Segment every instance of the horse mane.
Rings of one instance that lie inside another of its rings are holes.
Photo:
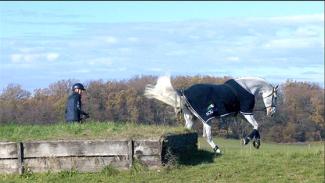
[[[154,85],[148,84],[145,89],[144,91],[144,95],[148,98],[154,98],[163,102],[175,108],[178,104],[177,105],[177,100],[176,98],[178,94],[177,94],[176,90],[172,87],[170,76],[160,76],[157,81],[156,85]]]
[[[273,85],[269,83],[264,79],[260,77],[240,77],[235,79],[239,84],[247,90],[251,92],[251,93],[255,95],[263,91],[273,90]],[[254,85],[263,85],[264,87],[264,89],[260,90],[262,89],[258,87],[254,87]]]
[[[240,77],[235,79],[238,80],[247,80],[245,81],[250,80],[266,83],[264,84],[271,86],[269,87],[273,87],[272,84],[271,84],[265,80],[266,79],[259,77],[255,77],[250,76],[246,77]]]
[[[240,77],[235,79],[244,80],[254,80],[263,81],[267,83],[267,82],[264,78],[258,77],[246,76],[248,77]]]

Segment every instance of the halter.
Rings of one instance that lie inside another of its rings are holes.
[[[266,111],[264,110],[270,107],[276,107],[276,100],[274,96],[275,91],[276,93],[276,88],[273,87],[273,89],[272,93],[268,95],[265,97],[262,98],[264,99],[270,97],[272,97],[272,101],[270,106],[264,107],[260,109],[256,109],[253,111]]]
[[[272,107],[276,107],[276,100],[275,102],[276,98],[275,99],[274,94],[276,90],[274,87],[272,93],[265,97],[262,97],[264,98],[262,99],[267,98],[271,96],[272,96],[271,102],[272,101],[270,106],[264,108]]]

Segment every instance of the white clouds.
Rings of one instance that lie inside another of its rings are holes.
[[[188,54],[189,54],[189,52],[185,50],[171,50],[167,52],[166,55],[169,56],[182,56]]]
[[[139,38],[137,37],[128,37],[127,40],[132,43],[136,43],[139,42]]]
[[[287,28],[276,31],[275,36],[270,36],[267,41],[263,46],[268,49],[278,49],[289,48],[287,49],[294,48],[308,48],[323,47],[324,43],[324,28],[320,26],[310,25],[308,25],[300,26],[298,24],[296,28],[290,28],[292,29]]]
[[[105,36],[107,37],[103,37],[103,40],[106,42],[104,43],[110,44],[114,44],[118,43],[118,38],[113,36]]]
[[[236,56],[228,56],[230,57],[226,57],[225,59],[231,62],[239,62],[240,60],[240,58]]]
[[[161,68],[156,68],[158,67],[154,68],[150,68],[146,69],[149,71],[158,72],[160,72],[164,70]]]
[[[11,54],[10,57],[12,62],[15,63],[19,63],[22,59],[22,55],[20,54]]]
[[[323,36],[324,31],[325,30],[318,26],[310,25],[312,26],[305,26],[297,27],[299,28],[295,31],[295,35],[298,36],[308,37],[313,36],[319,36],[319,37]]]
[[[52,52],[44,53],[32,53],[24,52],[22,53],[15,53],[10,55],[10,59],[12,63],[24,63],[24,64],[28,63],[32,63],[42,61],[54,61],[58,59],[60,55],[57,53]]]
[[[109,58],[108,58],[102,57],[104,58],[100,58],[90,59],[88,62],[88,63],[90,66],[103,67],[110,67],[112,64],[112,60]]]
[[[105,41],[103,42],[109,45],[115,45],[123,43],[125,44],[130,43],[137,43],[141,40],[140,39],[139,37],[132,36],[124,38],[120,38],[119,36],[105,35],[106,36],[101,36],[100,35],[99,40]]]
[[[58,53],[47,53],[46,57],[48,61],[54,61],[58,59],[59,55]]]
[[[100,79],[105,77],[118,79],[131,77],[135,74],[158,74],[167,70],[180,75],[210,74],[234,76],[238,77],[242,75],[257,75],[271,79],[267,77],[281,78],[285,81],[289,77],[294,79],[304,75],[309,80],[323,82],[324,71],[320,70],[315,74],[306,75],[315,69],[324,67],[324,18],[319,15],[301,15],[286,17],[270,17],[207,20],[178,22],[142,23],[96,24],[92,27],[86,24],[80,25],[81,34],[76,30],[74,37],[64,40],[57,41],[57,39],[44,38],[44,40],[26,40],[22,43],[18,40],[10,44],[6,44],[10,48],[0,53],[7,53],[2,57],[10,60],[13,66],[31,65],[35,69],[36,64],[41,68],[73,68],[74,76],[67,72],[66,77],[89,77],[93,79]],[[306,69],[306,64],[312,68]],[[53,74],[53,79],[59,76]],[[51,64],[56,67],[47,67]],[[84,73],[79,76],[78,73]]]
[[[271,40],[264,45],[265,48],[270,49],[282,49],[299,48],[306,48],[310,47],[314,44],[314,40],[305,39],[299,38],[296,39],[292,38],[289,38],[285,39],[277,39]]]
[[[301,15],[291,16],[273,17],[269,18],[270,21],[277,23],[287,23],[294,24],[292,23],[298,24],[313,23],[317,23],[324,22],[324,14],[311,14],[309,15]]]

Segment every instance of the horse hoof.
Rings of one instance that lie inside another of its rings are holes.
[[[247,145],[250,141],[250,139],[246,137],[247,138],[243,138],[242,141],[243,146],[244,145]]]
[[[215,148],[213,149],[216,155],[222,155],[222,153],[220,149],[219,148]]]
[[[260,145],[260,139],[255,140],[253,142],[253,146],[257,149],[259,149]]]

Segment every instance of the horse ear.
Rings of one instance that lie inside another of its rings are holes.
[[[278,86],[280,85],[276,85],[274,88],[275,92],[276,91],[278,90]]]

